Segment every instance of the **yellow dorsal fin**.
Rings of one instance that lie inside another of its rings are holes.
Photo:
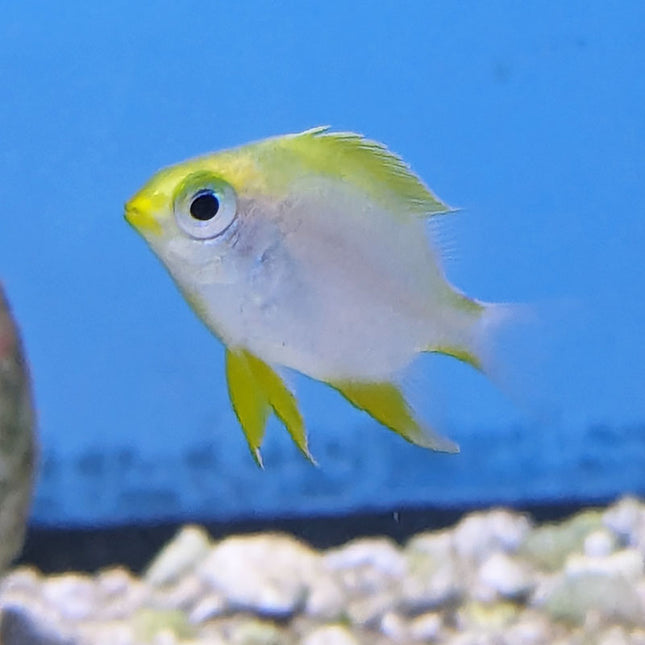
[[[271,367],[249,352],[242,349],[227,349],[227,375],[230,398],[234,409],[248,442],[250,450],[259,465],[263,465],[259,450],[263,439],[268,414],[271,409],[282,422],[301,452],[313,463],[315,462],[309,451],[304,423],[293,394],[287,387],[282,379]]]
[[[412,443],[423,447],[445,452],[458,452],[458,446],[453,442],[439,435],[426,427],[422,427],[414,417],[413,412],[396,385],[387,382],[371,383],[346,381],[330,383],[337,390],[351,403],[356,407],[366,412],[379,422]]]
[[[327,126],[313,128],[298,134],[276,139],[275,142],[281,147],[289,149],[296,153],[307,166],[316,172],[352,183],[376,199],[383,202],[398,213],[424,216],[451,211],[451,208],[434,195],[403,159],[390,151],[382,144],[352,132],[330,132]]]

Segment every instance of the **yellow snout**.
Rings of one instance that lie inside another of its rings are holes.
[[[141,196],[136,196],[125,205],[125,220],[137,230],[143,234],[150,234],[157,235],[161,234],[162,230],[159,223],[152,213],[153,212],[151,200],[149,198]]]

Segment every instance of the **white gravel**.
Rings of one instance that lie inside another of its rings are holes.
[[[0,585],[0,642],[4,645],[224,645],[368,645],[439,643],[454,645],[536,645],[545,644],[602,645],[645,644],[645,503],[628,497],[605,509],[589,509],[559,524],[534,526],[526,516],[500,508],[468,515],[451,529],[418,534],[401,546],[386,538],[357,539],[343,546],[320,552],[289,535],[272,533],[228,537],[215,542],[202,527],[186,526],[157,556],[140,578],[120,566],[89,575],[72,572],[48,577],[30,567],[10,569]]]

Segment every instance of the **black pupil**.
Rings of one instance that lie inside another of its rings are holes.
[[[207,221],[213,218],[217,214],[220,205],[217,197],[212,191],[204,191],[206,192],[199,193],[192,201],[190,205],[190,213],[193,218],[202,221]]]

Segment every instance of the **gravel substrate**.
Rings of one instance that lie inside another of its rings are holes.
[[[138,578],[122,566],[102,570],[93,575],[70,573],[45,576],[32,567],[22,566],[9,571],[0,585],[1,626],[0,638],[3,645],[127,645],[134,644],[335,645],[445,643],[456,645],[554,644],[563,643],[600,645],[645,644],[645,504],[633,498],[625,498],[606,509],[588,509],[558,524],[533,525],[527,516],[503,509],[471,513],[450,529],[417,534],[401,546],[386,538],[360,538],[337,548],[318,551],[286,534],[264,533],[214,540],[198,526],[185,526]]]

